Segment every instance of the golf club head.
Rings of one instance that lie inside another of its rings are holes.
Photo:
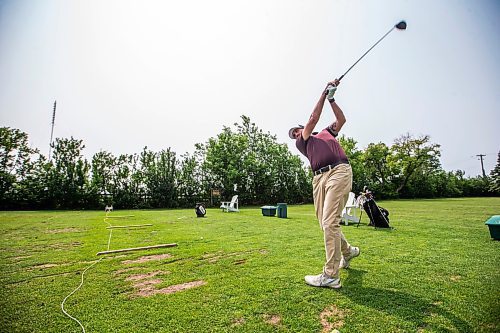
[[[402,21],[400,21],[397,25],[396,23],[395,27],[400,30],[405,30],[407,26],[406,22],[404,20]]]

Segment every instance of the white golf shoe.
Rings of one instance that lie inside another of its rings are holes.
[[[360,252],[359,248],[357,247],[351,247],[350,252],[348,256],[343,256],[340,263],[340,268],[349,268],[351,260],[356,257],[359,256]]]
[[[305,282],[309,285],[317,287],[321,287],[332,288],[336,289],[341,288],[340,278],[336,278],[330,277],[322,273],[323,274],[315,275],[309,275],[305,276]]]

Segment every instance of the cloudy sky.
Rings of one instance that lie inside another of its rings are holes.
[[[485,154],[485,167],[487,174],[495,166],[500,144],[500,2],[496,0],[329,0],[211,0],[158,1],[92,0],[0,0],[0,125],[17,128],[29,134],[31,144],[48,155],[53,101],[58,103],[54,136],[82,139],[86,146],[85,155],[89,158],[101,149],[115,154],[140,152],[144,146],[156,151],[170,147],[179,154],[194,151],[194,144],[204,142],[246,115],[265,131],[277,135],[278,141],[288,143],[292,151],[298,153],[287,135],[288,127],[306,121],[326,82],[340,75],[401,18],[408,22],[407,31],[394,31],[345,77],[335,97],[348,119],[342,133],[357,140],[360,149],[372,142],[383,142],[389,145],[402,134],[430,135],[432,142],[441,144],[444,170],[464,170],[469,177],[479,175],[482,168],[476,155]],[[327,104],[317,129],[323,128],[334,119]]]

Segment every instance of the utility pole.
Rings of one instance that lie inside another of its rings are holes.
[[[478,156],[481,162],[482,174],[484,178],[486,177],[485,170],[484,171],[483,157],[487,156],[483,154],[478,154],[477,156],[476,154],[477,158]]]
[[[53,133],[55,121],[56,109],[56,99],[54,102],[53,109],[52,122],[51,129],[51,133],[49,145],[49,154],[48,159],[50,162],[51,158],[51,153],[53,137]]]

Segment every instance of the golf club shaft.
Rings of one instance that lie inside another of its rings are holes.
[[[369,49],[348,69],[338,80],[340,81],[363,57],[367,54],[381,41],[391,32],[397,27],[395,26],[394,26],[381,38]]]

